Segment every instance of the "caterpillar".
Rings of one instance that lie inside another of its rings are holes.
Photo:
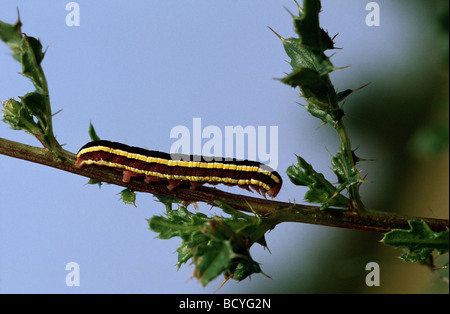
[[[247,190],[251,191],[250,187],[265,197],[266,192],[272,198],[279,194],[282,184],[282,178],[278,173],[266,165],[255,161],[217,158],[194,155],[172,154],[144,149],[106,140],[100,140],[87,143],[77,152],[76,166],[80,168],[84,166],[94,165],[110,167],[123,172],[123,182],[129,182],[132,177],[145,177],[144,181],[148,183],[156,181],[169,181],[168,189],[172,190],[182,184],[190,184],[190,189],[195,189],[206,183],[214,185],[221,183],[232,186],[236,185]]]

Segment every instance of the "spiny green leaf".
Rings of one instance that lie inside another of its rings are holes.
[[[344,161],[345,163],[345,158],[341,152],[337,152],[336,156],[331,156],[331,160],[332,168],[333,171],[337,177],[339,183],[344,183],[346,180],[347,176],[345,170]]]
[[[136,198],[136,194],[135,192],[128,189],[125,189],[120,192],[121,198],[122,201],[126,204],[130,204],[136,206],[135,204]]]
[[[201,283],[205,286],[206,285],[227,269],[233,258],[237,257],[236,256],[229,241],[210,241],[207,246],[203,246],[201,251],[194,255],[194,262],[196,266],[194,273],[194,276],[199,279]]]
[[[303,158],[297,156],[298,165],[291,165],[287,170],[287,174],[292,183],[296,185],[306,186],[310,188],[305,195],[305,199],[309,202],[323,204],[323,208],[330,206],[347,207],[351,205],[351,201],[344,196],[338,193],[339,192],[322,174],[315,171],[310,164],[306,162]]]
[[[201,213],[190,213],[185,207],[181,206],[176,210],[167,211],[167,217],[155,216],[148,220],[149,226],[152,231],[159,233],[159,238],[164,239],[168,239],[177,236],[181,237],[184,240],[189,240],[196,233],[200,233],[204,227],[204,224],[208,221],[208,217]]]
[[[248,258],[246,259],[239,259],[235,264],[233,269],[231,273],[225,274],[226,279],[228,277],[236,280],[239,281],[243,280],[251,275],[255,273],[262,273],[262,271],[258,263],[253,260],[254,259]]]
[[[320,103],[317,98],[314,105],[310,104],[311,105],[306,106],[307,111],[313,116],[318,118],[332,126],[336,126],[340,118],[341,119],[344,115],[344,114],[343,110],[339,109],[340,108],[336,109],[331,108],[321,109],[321,103]]]
[[[438,254],[448,253],[449,249],[449,231],[435,232],[422,220],[410,220],[408,222],[410,226],[410,230],[395,229],[386,233],[381,241],[382,242],[388,245],[399,248],[405,248],[407,251],[399,257],[402,259],[409,262],[422,262],[426,260],[435,249]]]
[[[319,25],[319,15],[321,7],[320,1],[316,0],[305,0],[303,9],[299,8],[299,16],[294,18],[294,24],[296,32],[299,36],[302,44],[310,47],[319,51],[324,51],[327,49],[333,49],[333,42],[326,32],[321,29]]]
[[[22,37],[22,33],[21,28],[22,24],[19,18],[15,24],[11,25],[0,21],[0,39],[8,45],[13,52],[13,55],[16,61],[20,61],[20,48],[19,48]]]
[[[42,50],[42,45],[39,40],[32,37],[24,36],[20,43],[20,50],[21,62],[23,67],[22,74],[27,77],[31,79],[38,93],[48,96],[48,91],[46,79],[44,74],[40,65],[42,60],[44,56],[44,52]]]
[[[283,39],[283,45],[287,54],[291,59],[290,63],[294,71],[295,70],[302,68],[304,68],[312,70],[318,73],[319,76],[324,76],[333,71],[333,66],[329,59],[326,55],[321,52],[316,51],[304,46],[300,44],[298,39],[294,38]]]
[[[189,241],[183,241],[183,242],[177,250],[176,250],[178,254],[178,260],[177,264],[178,268],[180,268],[182,264],[186,263],[187,261],[193,257],[198,247],[207,245],[210,240],[209,237],[201,233],[194,233]]]
[[[97,184],[100,189],[102,187],[100,186],[104,183],[103,182],[95,179],[89,179],[89,180],[87,184],[91,184],[93,185]]]
[[[27,93],[27,94],[21,98],[21,102],[23,106],[29,110],[29,111],[38,121],[40,129],[46,134],[49,132],[49,127],[48,123],[51,115],[48,111],[48,96],[36,92]]]

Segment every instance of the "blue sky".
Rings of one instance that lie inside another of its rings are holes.
[[[47,51],[42,65],[48,81],[53,112],[63,109],[54,118],[54,132],[67,151],[75,152],[89,140],[88,127],[91,121],[101,138],[167,152],[174,141],[170,136],[171,129],[180,124],[192,130],[193,118],[201,118],[202,127],[213,125],[223,129],[227,126],[278,126],[278,169],[286,184],[276,199],[301,202],[305,191],[289,183],[284,170],[295,161],[295,154],[300,154],[321,172],[332,177],[326,148],[333,152],[338,148],[333,132],[309,116],[296,102],[300,101],[296,91],[278,81],[290,69],[281,42],[266,26],[271,27],[286,38],[294,35],[292,21],[284,6],[294,13],[297,8],[292,1],[77,1],[80,8],[80,27],[68,27],[65,22],[67,1],[0,1],[0,20],[11,23],[17,19],[16,6],[20,11],[24,34],[40,38]],[[177,271],[175,251],[181,240],[160,240],[148,229],[146,218],[165,212],[163,207],[150,195],[139,194],[135,208],[118,201],[121,188],[112,186],[86,186],[86,178],[0,155],[0,292],[52,293],[209,293],[216,290],[223,278],[218,279],[205,288],[190,277],[194,268],[187,264]],[[356,88],[368,82],[375,82],[385,75],[379,65],[381,61],[394,73],[409,61],[397,47],[407,47],[417,55],[421,54],[419,41],[428,40],[418,27],[428,19],[397,1],[377,1],[381,8],[381,27],[366,27],[365,1],[323,1],[322,25],[332,35],[339,33],[336,46],[342,47],[331,60],[336,67],[351,65],[349,69],[333,72],[331,78],[338,89]],[[268,286],[304,281],[306,288],[315,278],[307,274],[319,272],[314,261],[324,255],[329,245],[317,250],[314,244],[332,234],[336,241],[347,232],[300,224],[282,224],[266,236],[271,253],[259,247],[252,248],[252,254],[272,280],[258,274],[241,283],[229,282],[219,292],[273,292]],[[32,84],[18,73],[22,68],[8,54],[7,45],[0,45],[0,100],[15,98],[33,90]],[[386,152],[360,134],[352,134],[354,147],[364,144],[358,152],[381,161],[371,166],[374,189],[384,184],[380,174]],[[0,124],[1,137],[37,146],[38,142],[30,135],[9,129],[6,124]],[[67,287],[65,264],[76,261],[80,266],[80,287]],[[292,268],[301,269],[299,277],[289,276]],[[224,190],[247,194],[241,189],[223,187]],[[363,190],[364,195],[370,201],[370,191]]]

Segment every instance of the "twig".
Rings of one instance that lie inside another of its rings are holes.
[[[284,222],[292,222],[305,223],[379,232],[386,232],[392,229],[409,229],[408,220],[413,219],[422,219],[435,231],[443,231],[449,229],[449,220],[417,217],[412,217],[384,212],[367,211],[362,214],[346,210],[336,209],[320,210],[318,206],[301,205],[228,193],[214,188],[203,187],[193,190],[181,187],[172,191],[168,190],[166,184],[159,182],[148,184],[139,180],[134,180],[129,183],[122,182],[122,175],[118,172],[106,167],[89,167],[80,169],[75,166],[76,155],[64,150],[64,154],[67,158],[64,162],[46,149],[27,145],[0,138],[0,154],[37,163],[111,184],[125,187],[131,190],[162,196],[171,197],[186,203],[203,202],[210,204],[219,201],[232,207],[237,210],[259,214],[274,227],[278,224]]]

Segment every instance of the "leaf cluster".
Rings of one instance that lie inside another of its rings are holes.
[[[385,234],[381,242],[388,245],[407,250],[399,257],[403,260],[409,262],[425,262],[435,250],[438,255],[441,255],[449,252],[449,230],[438,232],[433,231],[423,220],[412,220],[408,222],[410,226],[410,230],[395,229]]]
[[[3,106],[3,121],[7,123],[15,130],[23,130],[35,136],[42,144],[56,155],[60,155],[61,147],[54,136],[52,128],[52,114],[50,105],[49,94],[47,83],[41,64],[45,55],[40,40],[22,33],[20,17],[17,22],[11,25],[0,21],[0,39],[6,43],[12,51],[14,59],[22,64],[22,69],[21,74],[31,80],[36,90],[20,97],[20,101],[12,99],[2,102]]]
[[[287,174],[292,183],[308,187],[309,191],[305,195],[305,200],[312,203],[320,203],[322,209],[334,206],[356,210],[360,212],[364,210],[364,206],[359,197],[358,187],[363,181],[356,167],[357,158],[355,158],[343,121],[344,112],[339,103],[355,91],[350,89],[337,93],[330,80],[329,73],[335,70],[328,56],[324,55],[326,50],[334,49],[333,39],[319,25],[319,14],[321,7],[320,1],[314,0],[305,0],[303,9],[299,6],[298,17],[292,14],[294,25],[298,38],[283,38],[274,32],[282,41],[284,49],[291,60],[292,71],[280,81],[292,87],[299,88],[308,105],[303,105],[310,114],[335,129],[339,136],[340,142],[340,149],[335,156],[331,156],[332,168],[338,179],[340,186],[336,187],[302,158],[297,155],[297,165],[293,165],[288,168]],[[339,194],[346,189],[349,191],[350,197]]]
[[[256,216],[252,216],[241,213],[222,203],[216,203],[231,217],[227,218],[219,216],[210,217],[200,212],[192,213],[184,205],[179,205],[177,209],[171,209],[174,199],[159,197],[160,201],[164,203],[167,209],[165,216],[154,216],[148,220],[149,228],[153,231],[159,233],[158,238],[167,239],[174,237],[180,237],[183,241],[177,250],[178,256],[178,267],[191,260],[195,267],[193,276],[199,280],[204,286],[221,274],[224,274],[225,280],[232,279],[240,281],[256,273],[263,273],[258,263],[253,260],[249,251],[254,242],[266,246],[264,235],[266,230],[263,222]]]

